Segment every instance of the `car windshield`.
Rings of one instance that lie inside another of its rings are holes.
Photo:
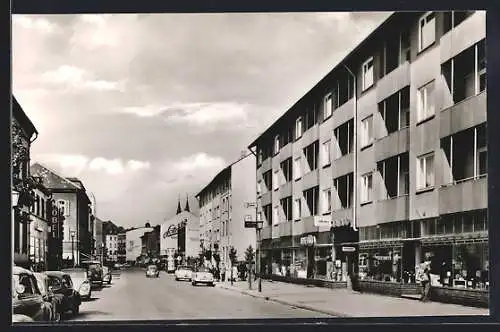
[[[191,271],[192,269],[190,267],[186,266],[180,266],[179,265],[178,270],[186,270]]]
[[[199,267],[196,272],[209,273],[210,271],[208,268],[204,267]]]
[[[148,270],[152,271],[156,271],[157,269],[158,268],[154,265],[150,265],[149,267],[148,265]]]
[[[61,272],[67,273],[73,279],[86,279],[87,277],[87,272],[84,270],[64,270]]]

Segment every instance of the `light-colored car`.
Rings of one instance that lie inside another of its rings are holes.
[[[12,322],[15,323],[32,322],[34,322],[34,320],[28,316],[20,314],[13,314],[12,317]]]
[[[40,290],[38,287],[38,283],[32,271],[14,265],[12,273],[12,311],[13,315],[21,315],[13,318],[22,322],[27,321],[26,318],[20,316],[26,316],[35,321],[51,321],[51,309],[47,302],[44,300]]]
[[[61,271],[65,273],[71,277],[72,285],[73,289],[77,291],[80,295],[80,299],[87,299],[87,300],[91,298],[91,284],[87,276],[87,270],[80,268],[75,268],[71,269],[65,269]]]
[[[146,277],[148,278],[152,277],[155,278],[159,278],[159,271],[156,265],[149,265],[146,270]]]
[[[187,266],[179,266],[175,272],[175,280],[186,280],[191,281],[193,272],[193,269]]]
[[[214,282],[214,278],[213,275],[208,268],[202,267],[198,267],[192,274],[192,285],[195,286],[198,284],[205,284],[211,286],[215,286]]]
[[[111,285],[112,278],[111,269],[109,267],[105,266],[103,266],[103,274],[102,272],[103,279],[101,279],[109,285],[110,283]]]

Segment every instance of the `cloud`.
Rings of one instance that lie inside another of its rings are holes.
[[[61,32],[60,27],[56,24],[44,18],[40,17],[32,17],[24,15],[12,15],[12,24],[19,27],[26,29],[33,30],[42,33],[50,33]]]
[[[34,156],[34,160],[38,160],[43,163],[47,163],[55,166],[61,169],[64,173],[78,175],[85,171],[89,171],[94,172],[99,171],[103,171],[108,174],[113,175],[122,174],[126,172],[134,172],[149,169],[150,163],[146,161],[130,160],[125,162],[120,159],[108,159],[101,157],[96,157],[92,159],[86,156],[82,155],[52,154],[42,154]]]
[[[196,171],[200,171],[205,169],[221,169],[225,166],[226,162],[222,158],[218,157],[210,156],[205,153],[198,153],[187,157],[183,158],[179,161],[173,163],[173,168],[178,171],[189,173]]]
[[[107,20],[113,15],[109,14],[84,14],[79,16],[79,18],[82,22],[91,24],[95,24],[102,27],[102,26],[106,24]]]
[[[86,71],[84,69],[69,65],[62,65],[55,70],[43,73],[41,77],[42,81],[46,83],[58,86],[63,86],[67,88],[69,87],[77,89],[90,89],[100,91],[106,91],[121,90],[123,83],[119,82],[114,82],[102,80],[96,80]]]

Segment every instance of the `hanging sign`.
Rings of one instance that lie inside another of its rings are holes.
[[[308,236],[300,238],[300,245],[307,246],[313,246],[316,242],[316,237],[313,235],[308,235]]]

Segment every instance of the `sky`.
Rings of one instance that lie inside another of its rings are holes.
[[[237,159],[252,141],[318,82],[350,51],[390,14],[386,12],[339,12],[331,13],[150,14],[12,15],[12,71],[14,95],[39,132],[39,136],[31,147],[31,159],[44,165],[66,177],[78,177],[95,197],[97,217],[126,227],[161,223],[175,215],[179,195],[183,208],[188,195],[193,210],[197,211],[197,202],[194,196],[223,168]]]

